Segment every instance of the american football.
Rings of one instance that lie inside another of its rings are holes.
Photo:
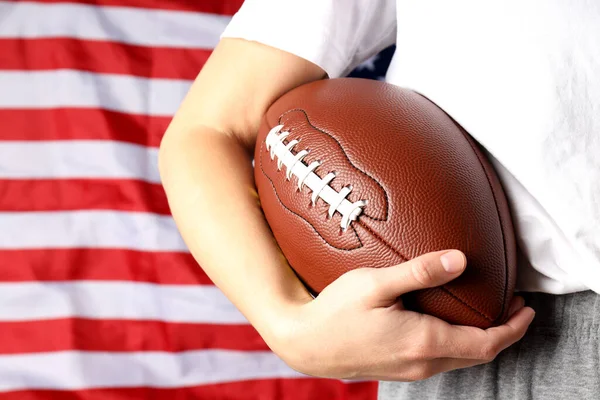
[[[435,316],[451,323],[486,328],[504,323],[516,282],[516,246],[510,212],[500,181],[481,147],[463,128],[440,108],[421,94],[383,82],[356,78],[324,79],[301,86],[285,94],[273,103],[264,117],[255,150],[255,179],[263,211],[277,242],[290,265],[306,286],[315,296],[339,276],[352,269],[366,267],[388,267],[404,262],[427,252],[448,249],[460,249],[467,257],[467,268],[460,277],[442,286],[410,293],[402,298],[407,308]]]

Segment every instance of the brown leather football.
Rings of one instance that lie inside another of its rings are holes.
[[[459,248],[467,255],[467,267],[461,276],[443,286],[414,292],[402,298],[407,308],[438,317],[451,323],[485,328],[505,322],[515,283],[516,271],[516,247],[510,213],[499,179],[477,143],[448,115],[428,99],[412,91],[379,81],[354,78],[340,78],[315,82],[301,86],[285,94],[270,107],[262,122],[255,150],[255,179],[263,211],[276,240],[290,265],[315,296],[342,274],[355,268],[393,266],[430,251]]]

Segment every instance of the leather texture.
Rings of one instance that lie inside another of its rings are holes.
[[[479,145],[451,118],[432,102],[415,92],[379,81],[355,78],[340,78],[309,83],[286,93],[271,106],[263,119],[255,149],[255,180],[263,211],[276,240],[290,265],[308,288],[316,295],[342,274],[352,269],[364,267],[386,267],[398,264],[427,252],[453,248],[462,250],[467,255],[467,268],[460,277],[441,287],[414,292],[402,297],[407,308],[436,316],[451,323],[485,328],[505,322],[516,279],[516,246],[509,207],[499,180]],[[361,214],[345,231],[340,228],[341,216],[336,212],[331,219],[327,216],[329,205],[319,199],[313,207],[309,187],[298,191],[297,178],[286,179],[285,167],[277,169],[277,159],[272,160],[265,146],[265,138],[270,129],[280,124],[290,133],[284,143],[296,139],[300,141],[293,149],[294,154],[306,149],[310,152],[302,162],[322,161],[315,173],[321,177],[330,172],[337,172],[330,186],[337,191],[350,184],[353,188],[347,199],[352,202],[360,200],[369,201]]]

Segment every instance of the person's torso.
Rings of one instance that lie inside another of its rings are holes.
[[[512,208],[520,245],[531,265],[521,267],[518,289],[559,293],[590,289],[600,292],[600,2],[544,0],[510,0],[494,3],[471,0],[446,1],[434,0],[397,0],[397,48],[386,78],[389,82],[418,91],[439,105],[488,150],[506,189]]]

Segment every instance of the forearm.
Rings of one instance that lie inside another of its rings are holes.
[[[161,146],[160,159],[161,175],[173,216],[182,235],[192,254],[213,281],[267,340],[274,334],[273,330],[278,328],[271,322],[283,316],[290,307],[310,300],[311,296],[291,270],[278,248],[262,213],[255,189],[250,155],[237,139],[206,127],[201,127],[194,131],[184,132],[172,132],[166,135]]]

